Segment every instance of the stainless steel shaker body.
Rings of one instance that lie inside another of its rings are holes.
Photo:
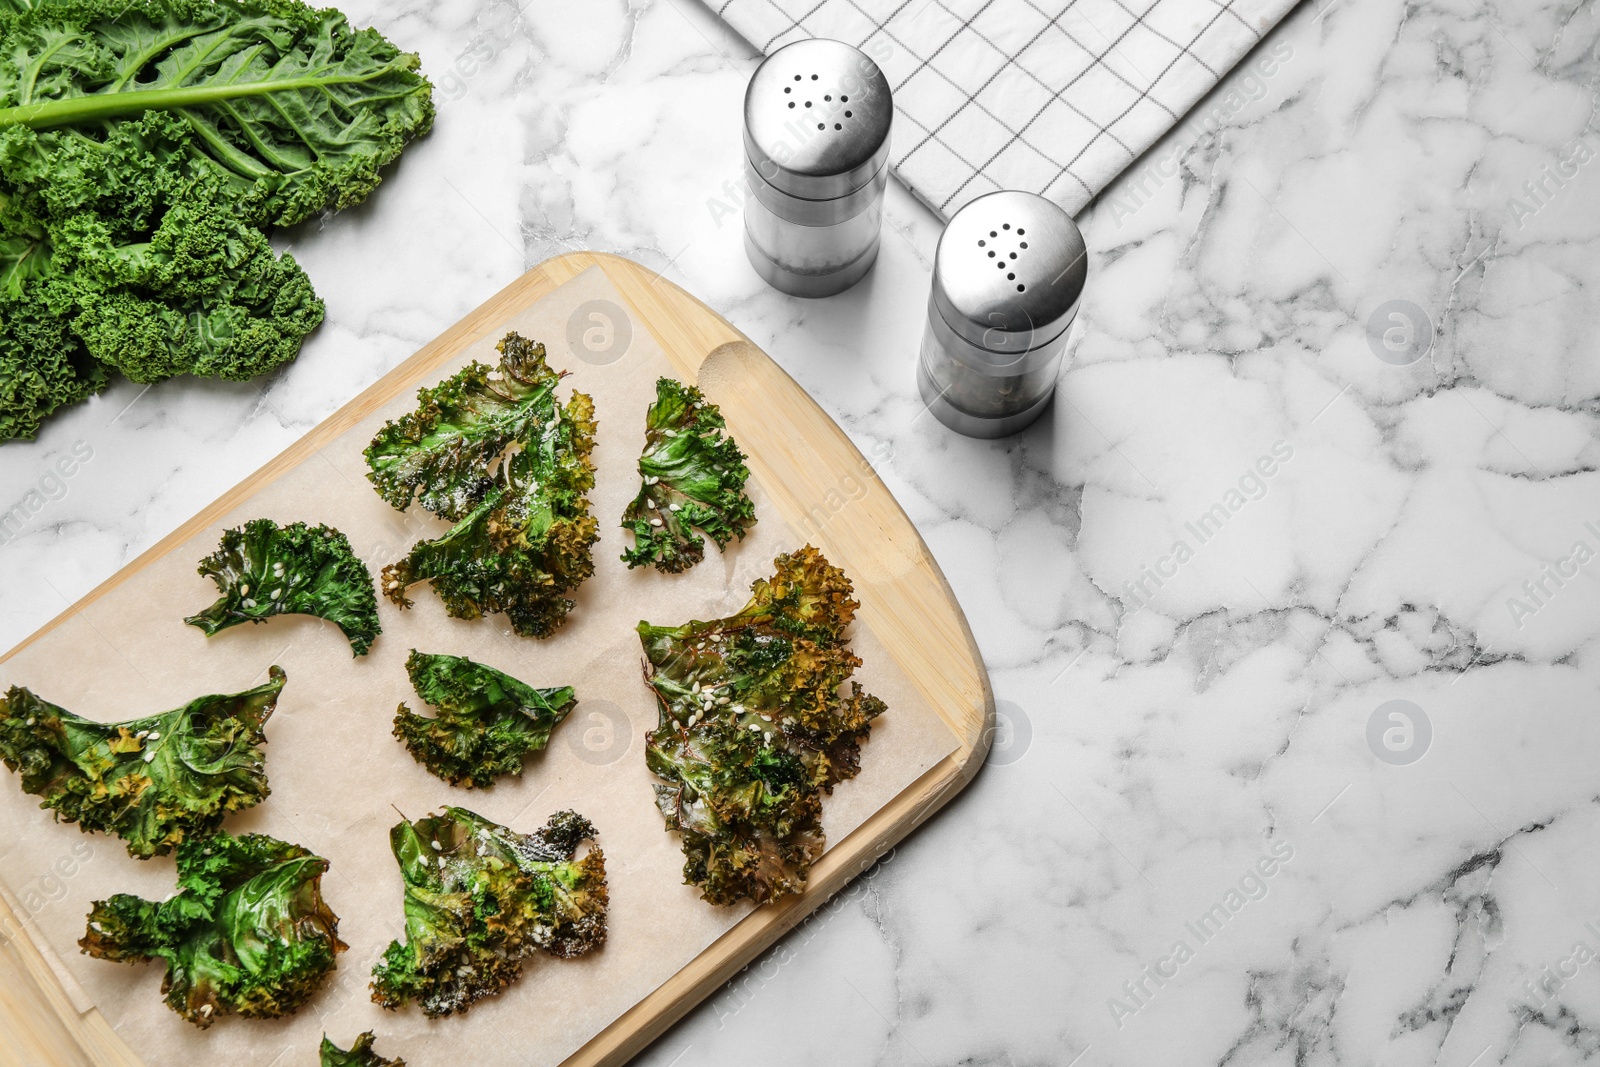
[[[918,387],[924,401],[945,426],[972,437],[995,438],[1016,433],[1038,419],[1052,398],[1087,275],[1086,249],[1078,227],[1064,210],[1043,197],[1021,191],[1000,191],[972,200],[950,220],[938,243],[926,328],[918,361]]]
[[[758,273],[771,285],[794,296],[815,297],[832,295],[853,286],[871,268],[878,250],[893,104],[888,81],[871,58],[843,42],[815,39],[795,42],[769,55],[753,75],[744,98],[744,138],[749,195],[744,206],[746,252]]]

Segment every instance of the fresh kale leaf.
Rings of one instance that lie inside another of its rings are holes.
[[[293,1013],[318,990],[336,966],[336,955],[347,947],[337,939],[338,919],[322,899],[320,883],[329,863],[303,848],[260,834],[231,835],[223,831],[210,838],[184,840],[177,851],[178,892],[159,903],[123,893],[94,903],[80,947],[90,956],[115,962],[166,961],[162,992],[169,1007],[203,1029],[225,1013],[267,1019]]]
[[[325,309],[293,257],[275,255],[262,232],[245,222],[232,206],[217,203],[196,185],[164,215],[154,231],[121,236],[105,217],[86,212],[44,223],[13,207],[0,207],[0,303],[7,311],[0,351],[12,350],[40,376],[64,383],[50,398],[65,401],[103,386],[109,368],[147,384],[184,373],[239,381],[262,374],[294,358],[303,339],[321,323]]]
[[[184,621],[210,635],[243,622],[260,623],[273,616],[287,614],[313,615],[335,623],[349,640],[355,656],[366,654],[381,629],[372,579],[366,566],[354,553],[344,533],[323,525],[309,527],[301,521],[282,527],[263,517],[224,532],[218,551],[200,561],[199,573],[212,578],[222,595],[213,605]]]
[[[466,1011],[478,1000],[502,991],[520,976],[523,959],[539,950],[560,958],[572,958],[599,946],[605,940],[608,897],[603,853],[593,845],[581,859],[574,858],[581,843],[596,836],[592,824],[573,811],[557,812],[540,831],[524,835],[459,807],[447,807],[442,814],[394,826],[390,842],[405,882],[406,942],[394,941],[373,969],[373,1001],[391,1010],[416,1000],[430,1018]]]
[[[61,407],[74,404],[104,390],[109,380],[104,368],[87,354],[80,339],[73,332],[69,320],[53,312],[45,299],[35,292],[23,299],[0,297],[0,383],[0,440],[36,438],[44,419]],[[0,256],[4,255],[5,237],[0,234]]]
[[[858,608],[848,578],[811,546],[777,557],[774,577],[754,582],[752,599],[739,613],[724,619],[667,627],[641,622],[638,627],[647,661],[646,680],[658,700],[659,724],[647,737],[646,764],[664,783],[654,788],[668,830],[680,832],[686,857],[685,883],[701,886],[703,899],[722,905],[746,898],[758,904],[802,891],[809,868],[825,847],[820,796],[859,771],[859,747],[886,706],[855,683],[846,697],[840,689],[861,661],[850,652],[844,633]]]
[[[103,367],[91,357],[71,328],[72,293],[53,277],[51,249],[43,224],[0,197],[0,325],[0,442],[11,438],[32,439],[37,435],[43,420],[58,408],[80,401],[104,389],[109,380]]]
[[[195,189],[166,213],[153,233],[130,242],[119,240],[103,218],[88,214],[75,215],[51,227],[55,271],[73,280],[76,310],[73,326],[90,355],[136,382],[149,383],[184,374],[238,381],[257,377],[295,358],[303,341],[324,319],[324,305],[292,256],[275,254],[263,233],[242,220],[232,207]]]
[[[452,785],[488,788],[499,775],[521,775],[525,755],[545,749],[553,729],[565,718],[577,702],[573,687],[537,689],[504,673],[463,657],[412,651],[405,666],[418,696],[437,710],[434,718],[418,715],[401,702],[394,721],[394,734],[429,771]]]
[[[744,456],[732,439],[724,437],[725,422],[718,408],[696,388],[664,376],[657,381],[657,398],[647,411],[645,447],[637,465],[644,484],[624,512],[622,526],[634,534],[634,548],[625,549],[621,557],[631,568],[649,564],[668,574],[686,570],[704,558],[704,540],[693,528],[705,531],[722,551],[733,537],[742,539],[748,526],[754,522],[754,505],[743,490],[749,475]]]
[[[370,1030],[359,1035],[349,1051],[339,1049],[324,1035],[320,1050],[320,1067],[405,1067],[404,1059],[389,1059],[378,1055],[374,1049],[374,1035]]]
[[[50,411],[104,388],[108,368],[145,383],[187,373],[242,381],[286,363],[323,318],[324,307],[294,258],[272,252],[265,231],[362,201],[380,181],[380,169],[432,124],[431,89],[416,60],[371,30],[353,30],[338,11],[313,9],[294,0],[7,0],[0,4],[0,322],[0,440],[33,436]]]
[[[337,9],[314,9],[298,0],[75,0],[44,4],[0,24],[0,128],[29,131],[5,153],[20,158],[19,186],[41,197],[44,183],[68,185],[50,194],[57,205],[100,201],[92,185],[111,165],[120,173],[160,168],[180,158],[187,173],[209,173],[254,196],[257,222],[289,226],[319,212],[358,204],[378,185],[382,167],[396,159],[408,142],[429,130],[434,114],[429,82],[418,72],[419,58],[401,51],[373,29],[354,30]],[[112,159],[95,159],[91,144],[153,114],[169,116],[179,121],[146,125],[112,149]]]
[[[0,702],[0,756],[10,770],[20,773],[23,791],[43,798],[42,807],[53,810],[59,820],[79,823],[81,830],[113,833],[123,839],[130,855],[141,858],[164,854],[185,841],[215,833],[228,812],[254,807],[269,794],[260,745],[265,744],[264,729],[287,678],[283,670],[274,665],[265,684],[237,694],[198,697],[177,710],[118,723],[95,723],[38,698],[31,690],[13,686]]]
[[[593,574],[592,544],[599,538],[587,495],[595,483],[591,455],[596,427],[592,399],[576,392],[563,408],[550,391],[534,406],[508,457],[478,483],[483,488],[461,501],[472,505],[461,520],[441,537],[416,543],[404,559],[385,568],[380,579],[384,595],[403,608],[412,605],[406,590],[415,583],[429,581],[451,617],[470,619],[503,612],[518,635],[544,637],[556,631],[576,602],[565,596]],[[512,333],[501,341],[500,375],[529,382],[545,378],[544,348]],[[483,373],[475,363],[438,389],[454,389]],[[374,446],[386,440],[387,427]]]

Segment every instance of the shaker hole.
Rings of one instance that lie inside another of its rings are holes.
[[[845,117],[848,118],[852,117],[852,112],[847,110],[845,113]]]
[[[1021,284],[1018,284],[1017,289],[1018,292],[1021,292],[1025,291],[1025,285]]]
[[[809,108],[813,105],[811,101],[806,101],[805,103],[805,107]]]
[[[834,127],[836,131],[837,130],[842,130],[842,125],[838,123],[836,123]]]
[[[825,101],[831,101],[832,97],[831,98],[831,94],[827,95],[825,95]]]
[[[800,81],[801,79],[801,75],[797,74],[793,77],[795,81]]]
[[[993,238],[998,237],[998,231],[990,231],[990,237]]]
[[[818,75],[814,74],[812,75],[811,76],[811,80],[816,81],[814,80],[818,80]]]
[[[1009,222],[1002,225],[1002,229],[1009,231],[1011,228]]]
[[[988,253],[989,258],[994,258],[996,254],[992,249]]]
[[[1007,273],[1008,280],[1015,280],[1015,273]]]
[[[1019,227],[1016,232],[1020,236],[1025,235],[1025,230]]]
[[[983,247],[986,245],[986,241],[982,239],[978,240],[978,247]]]
[[[785,87],[784,92],[787,94],[792,92],[792,87]]]
[[[823,123],[819,123],[818,125],[818,129],[821,130],[825,129],[825,124]]]
[[[788,105],[788,107],[792,109],[796,106],[794,102],[792,100]]]
[[[1028,246],[1025,241],[1020,243],[1020,247],[1025,250]]]
[[[844,95],[841,95],[841,102],[848,102],[848,96]]]
[[[1017,259],[1017,253],[1014,252],[1009,254],[1009,257],[1012,261]]]

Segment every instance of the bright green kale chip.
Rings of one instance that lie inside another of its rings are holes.
[[[123,839],[130,855],[141,858],[164,854],[183,842],[215,833],[228,812],[254,807],[269,794],[263,758],[257,748],[265,743],[264,729],[287,678],[283,670],[274,665],[265,684],[236,694],[204,696],[163,714],[116,723],[92,722],[45,701],[27,689],[13,686],[0,702],[0,756],[10,770],[20,773],[23,791],[43,798],[42,807],[53,810],[59,820],[78,823],[81,830],[112,833]]]
[[[412,651],[405,666],[418,696],[437,710],[434,718],[418,715],[401,702],[395,718],[393,733],[430,772],[451,784],[483,788],[492,786],[496,777],[509,774],[521,776],[524,756],[545,749],[552,731],[577,704],[573,687],[537,689],[504,673],[463,657]]]
[[[593,574],[592,544],[599,538],[587,495],[595,483],[591,455],[596,427],[591,397],[577,392],[561,407],[552,391],[541,391],[511,452],[491,473],[484,467],[480,491],[465,498],[471,507],[456,525],[438,538],[417,543],[404,559],[385,568],[380,579],[384,594],[402,608],[412,605],[406,590],[415,583],[429,581],[451,617],[470,619],[503,612],[517,634],[542,638],[557,630],[575,603],[566,595]],[[546,366],[544,348],[513,333],[501,341],[500,375],[529,384],[557,378]],[[475,364],[439,387],[441,391],[476,379],[481,365]],[[426,497],[432,484],[418,484]],[[386,440],[387,426],[373,446]],[[463,480],[450,483],[458,489],[468,484]]]
[[[177,849],[178,891],[159,903],[123,893],[94,903],[80,947],[90,956],[119,963],[161,959],[167,964],[161,992],[170,1008],[203,1029],[226,1013],[268,1019],[293,1013],[321,987],[346,946],[337,938],[338,919],[322,899],[320,884],[329,862],[300,847],[260,834],[232,835],[222,831],[209,838],[185,840]]]
[[[593,845],[581,859],[574,858],[581,843],[596,836],[590,821],[571,811],[558,812],[534,834],[521,834],[459,807],[447,807],[442,814],[394,826],[390,843],[405,882],[406,942],[394,941],[373,969],[373,1001],[393,1010],[415,1000],[430,1018],[467,1011],[477,1000],[501,992],[520,976],[523,959],[540,950],[560,958],[572,958],[599,946],[605,941],[608,896],[603,853]]]
[[[291,614],[312,615],[335,623],[349,640],[355,656],[364,655],[381,629],[372,579],[366,566],[354,553],[344,533],[322,524],[311,528],[301,521],[282,527],[263,517],[224,532],[218,551],[200,561],[198,572],[213,579],[222,597],[203,611],[184,620],[210,636],[242,622],[261,623],[273,616]]]
[[[634,534],[634,547],[624,550],[621,558],[632,568],[649,564],[668,574],[686,570],[704,558],[704,539],[693,529],[698,527],[724,550],[730,540],[743,537],[748,526],[754,522],[754,505],[743,490],[749,475],[744,456],[732,439],[724,437],[725,422],[717,406],[706,400],[700,390],[664,376],[657,381],[657,398],[647,411],[645,447],[637,465],[644,484],[624,512],[622,526]]]
[[[647,738],[646,764],[664,783],[654,788],[668,830],[680,832],[686,857],[685,883],[700,886],[704,900],[721,905],[745,899],[758,903],[802,892],[809,868],[825,847],[820,796],[859,771],[859,748],[885,704],[853,682],[848,696],[840,689],[861,661],[850,652],[844,634],[858,608],[849,579],[810,545],[795,553],[777,556],[774,577],[755,581],[751,602],[733,617],[666,628],[641,622],[638,627],[648,664],[645,679],[657,697],[660,724]]]
[[[348,1051],[339,1049],[324,1035],[320,1050],[320,1067],[405,1067],[404,1059],[388,1059],[377,1054],[373,1047],[375,1038],[373,1032],[368,1031],[359,1035],[352,1047]]]
[[[0,440],[34,435],[42,417],[103,387],[111,368],[141,383],[189,374],[243,381],[292,360],[325,311],[294,258],[272,252],[266,231],[362,201],[380,181],[380,169],[432,124],[431,88],[410,56],[371,30],[353,30],[337,10],[318,11],[296,0],[5,0],[0,10],[0,335]],[[6,279],[25,260],[27,278]]]
[[[532,439],[557,416],[558,407],[553,393],[561,376],[547,365],[544,346],[510,333],[499,345],[503,356],[498,368],[475,362],[435,387],[418,390],[418,409],[386,424],[365,451],[370,479],[385,502],[404,511],[416,499],[430,511],[456,522],[478,507],[492,487],[491,465],[512,442]]]

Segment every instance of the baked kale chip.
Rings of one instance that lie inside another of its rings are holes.
[[[634,534],[634,547],[624,550],[621,558],[631,568],[649,564],[666,573],[684,572],[704,558],[704,540],[694,527],[710,536],[722,551],[734,537],[742,539],[748,526],[754,522],[754,505],[743,490],[749,475],[744,456],[732,439],[724,437],[725,422],[717,406],[705,399],[700,390],[664,376],[657,381],[657,398],[646,413],[646,445],[637,465],[643,482],[638,495],[624,511],[622,526]]]
[[[479,505],[492,487],[491,466],[512,442],[530,439],[557,416],[555,388],[561,376],[546,365],[544,347],[511,334],[499,344],[504,357],[497,369],[476,361],[438,386],[418,390],[418,409],[386,424],[365,450],[370,479],[384,501],[403,511],[416,499],[429,511],[457,522]]]
[[[320,883],[329,863],[301,847],[258,834],[233,835],[221,832],[210,838],[185,840],[177,849],[178,891],[159,903],[123,893],[94,903],[80,947],[90,956],[120,963],[162,958],[167,964],[162,990],[168,1006],[203,1029],[226,1013],[267,1019],[293,1013],[318,990],[335,967],[335,956],[347,947],[337,938],[338,920],[322,899]]]
[[[373,970],[373,1001],[393,1010],[415,1000],[430,1018],[467,1011],[477,1000],[501,992],[520,976],[523,959],[540,950],[559,958],[572,958],[599,946],[605,941],[608,897],[603,854],[595,845],[580,859],[574,858],[582,841],[594,839],[595,830],[588,820],[570,810],[554,814],[543,828],[526,836],[459,807],[447,807],[442,814],[394,826],[390,842],[405,881],[406,942],[393,941]]]
[[[462,519],[441,537],[417,543],[403,560],[384,568],[381,583],[384,594],[402,608],[412,605],[406,590],[415,583],[429,581],[451,617],[469,619],[504,612],[516,634],[543,637],[555,632],[575,603],[565,595],[593,574],[592,544],[599,538],[586,493],[595,485],[591,456],[596,428],[592,398],[576,392],[563,408],[552,391],[560,376],[546,365],[544,347],[511,332],[498,344],[503,358],[496,372],[477,362],[434,389],[421,391],[423,404],[409,430],[401,419],[380,431],[368,453],[378,490],[392,503],[413,491]],[[430,451],[431,430],[414,441],[414,463],[403,462],[401,440],[424,426],[439,427],[429,412],[443,392],[457,398],[480,380],[487,386],[497,375],[532,398],[505,457],[490,470],[492,437],[459,442],[464,458],[459,465],[448,458],[450,450]],[[484,462],[476,474],[469,473],[478,460]]]
[[[393,733],[430,772],[453,785],[487,788],[501,775],[521,775],[524,756],[545,749],[552,731],[577,704],[573,687],[539,689],[492,668],[463,657],[412,651],[405,666],[419,698],[436,709],[436,717],[428,718],[412,712],[404,702],[398,706]]]
[[[118,723],[102,723],[85,719],[43,700],[26,688],[12,687],[0,703],[0,755],[9,769],[20,773],[23,791],[43,798],[42,807],[54,810],[58,819],[79,824],[81,830],[113,833],[123,839],[130,855],[141,858],[164,854],[189,839],[206,837],[216,831],[228,812],[254,807],[270,793],[260,746],[265,743],[264,729],[287,678],[282,669],[272,665],[267,683],[241,693],[200,697],[173,711]]]
[[[368,1031],[359,1035],[349,1051],[339,1049],[324,1035],[320,1049],[320,1067],[405,1067],[404,1059],[388,1059],[377,1054],[373,1047],[375,1038],[373,1032]]]
[[[840,689],[861,661],[850,652],[844,634],[858,607],[848,578],[809,545],[795,553],[777,556],[775,576],[755,581],[750,604],[729,618],[666,628],[641,622],[638,627],[647,660],[646,681],[658,698],[659,726],[647,736],[646,764],[664,783],[654,788],[668,830],[680,832],[685,853],[685,883],[701,886],[703,899],[720,905],[746,899],[759,903],[802,892],[809,868],[824,848],[820,797],[859,770],[859,747],[885,705],[855,682],[846,696]]]
[[[302,614],[323,618],[338,626],[350,642],[354,655],[364,655],[381,629],[372,579],[366,565],[355,555],[344,533],[323,525],[309,527],[301,521],[282,527],[265,517],[224,532],[219,549],[201,561],[198,573],[211,577],[223,596],[205,610],[184,620],[210,635],[243,622],[260,623],[275,615]]]

